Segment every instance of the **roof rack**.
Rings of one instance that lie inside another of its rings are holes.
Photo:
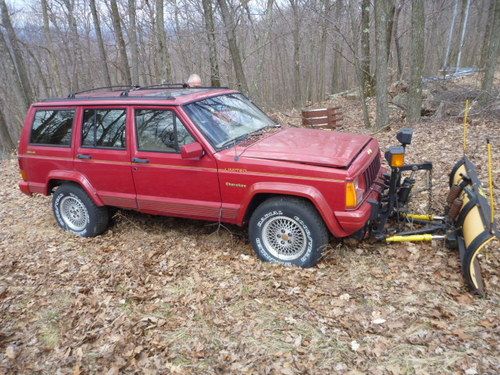
[[[135,85],[116,85],[112,86],[105,86],[89,89],[76,92],[70,93],[67,98],[72,99],[73,99],[78,95],[83,93],[87,93],[106,89],[111,89],[112,92],[114,88],[115,89],[126,89],[126,91],[130,91],[132,89],[136,89],[140,87],[141,86]],[[118,91],[120,90],[115,90]]]
[[[67,97],[67,99],[75,99],[76,95],[102,90],[109,89],[112,91],[121,91],[120,97],[128,97],[130,91],[148,90],[161,89],[163,88],[168,89],[228,89],[228,87],[204,86],[200,86],[194,87],[190,86],[186,83],[166,83],[162,84],[158,84],[145,86],[133,85],[119,85],[105,86],[89,89],[71,93]],[[172,96],[168,96],[169,98],[173,98]]]

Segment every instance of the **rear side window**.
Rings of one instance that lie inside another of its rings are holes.
[[[72,133],[72,128],[75,111],[73,110],[40,110],[35,113],[35,115],[30,138],[30,143],[35,144],[47,145],[70,146]]]
[[[191,135],[184,126],[182,122],[178,119],[174,112],[167,110],[160,110],[142,109],[140,110],[135,110],[135,122],[137,137],[138,149],[142,151],[150,151],[178,153],[181,146],[195,142]]]
[[[82,146],[87,147],[103,148],[126,149],[126,109],[86,109],[84,113],[82,131]]]

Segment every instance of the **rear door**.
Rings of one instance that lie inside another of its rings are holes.
[[[78,115],[78,121],[79,125],[75,151],[75,169],[85,175],[105,205],[127,208],[136,208],[135,190],[130,163],[130,145],[127,124],[130,120],[130,109],[125,106],[89,106],[80,108]]]
[[[137,195],[138,209],[144,212],[157,213],[170,216],[176,216],[212,220],[217,220],[220,214],[221,204],[216,163],[212,155],[206,153],[200,160],[191,160],[183,159],[180,154],[180,147],[197,141],[176,111],[174,107],[158,107],[144,106],[134,108],[133,122],[132,169]]]

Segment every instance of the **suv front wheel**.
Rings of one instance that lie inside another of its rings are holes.
[[[107,207],[97,207],[84,190],[75,184],[65,183],[58,187],[53,195],[53,200],[52,204],[55,217],[60,227],[83,237],[91,237],[96,236],[104,232],[108,225],[109,217]]]
[[[302,199],[290,197],[276,197],[267,200],[257,207],[251,217],[249,225],[249,235],[254,249],[259,257],[265,261],[305,267],[313,267],[321,257],[324,250],[328,244],[328,231],[320,215],[312,204]]]

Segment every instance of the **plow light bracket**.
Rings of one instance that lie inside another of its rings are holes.
[[[397,139],[401,144],[404,148],[407,145],[411,144],[413,132],[413,129],[409,128],[403,128],[397,133],[396,137]]]
[[[385,158],[390,166],[393,168],[400,168],[404,166],[405,150],[404,146],[391,146],[385,153]]]

